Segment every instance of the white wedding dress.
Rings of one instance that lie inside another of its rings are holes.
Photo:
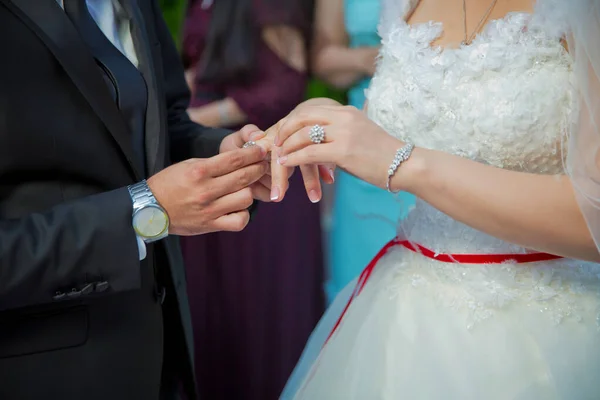
[[[395,246],[379,261],[362,291],[355,297],[334,334],[325,342],[354,289],[354,283],[341,294],[319,323],[281,399],[334,400],[555,400],[600,400],[600,265],[565,259],[529,263],[469,264],[441,262],[401,246]],[[441,35],[443,27],[436,22],[409,26],[399,17],[382,26],[383,46],[377,72],[368,91],[369,116],[391,134],[417,146],[444,151],[501,168],[538,174],[563,174],[561,143],[575,113],[575,84],[571,58],[560,42],[565,32],[555,0],[538,0],[534,14],[515,13],[491,22],[470,46],[444,50],[430,47],[430,43]],[[399,235],[438,254],[523,254],[531,251],[478,232],[420,201],[398,228]],[[394,0],[405,16],[416,1]]]

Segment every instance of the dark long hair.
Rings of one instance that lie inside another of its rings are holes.
[[[214,0],[210,25],[205,46],[199,66],[198,75],[201,82],[210,83],[219,83],[233,79],[240,80],[251,79],[256,62],[256,51],[260,38],[260,28],[257,23],[253,8],[257,0]],[[287,23],[291,21],[299,21],[305,28],[309,28],[312,17],[312,0],[261,0],[260,5],[266,9],[277,10],[277,16],[282,20],[276,22]]]
[[[211,16],[211,20],[205,48],[200,65],[199,76],[202,81],[216,83],[227,80],[247,77],[251,74],[255,61],[258,36],[258,29],[254,21],[252,10],[253,0],[215,0]]]

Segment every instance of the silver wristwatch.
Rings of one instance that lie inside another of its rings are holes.
[[[137,235],[142,238],[145,243],[151,243],[168,236],[169,220],[168,214],[156,199],[147,184],[146,179],[128,187],[133,204],[133,208],[132,225]]]

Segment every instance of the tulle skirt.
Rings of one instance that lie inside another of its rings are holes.
[[[332,225],[329,237],[329,278],[326,284],[326,291],[328,303],[332,302],[340,291],[350,282],[359,275],[364,267],[377,253],[380,248],[392,237],[396,234],[396,222],[402,220],[415,203],[414,196],[405,192],[393,194],[365,182],[343,171],[339,171],[336,178],[335,199],[333,206]]]
[[[350,284],[336,299],[317,327],[282,395],[281,399],[342,400],[442,399],[447,400],[569,400],[600,399],[600,337],[598,321],[600,267],[596,264],[562,260],[525,264],[479,265],[448,264],[429,259],[403,248],[395,248],[380,261],[363,290],[352,302],[339,327],[327,342],[328,337],[353,291],[355,283]]]

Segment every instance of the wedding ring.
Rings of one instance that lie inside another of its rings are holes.
[[[251,147],[256,145],[256,142],[254,141],[250,141],[246,142],[243,146],[244,149]]]
[[[318,144],[322,143],[325,139],[325,131],[323,127],[317,124],[310,129],[309,133],[309,137],[312,142],[316,144]]]

